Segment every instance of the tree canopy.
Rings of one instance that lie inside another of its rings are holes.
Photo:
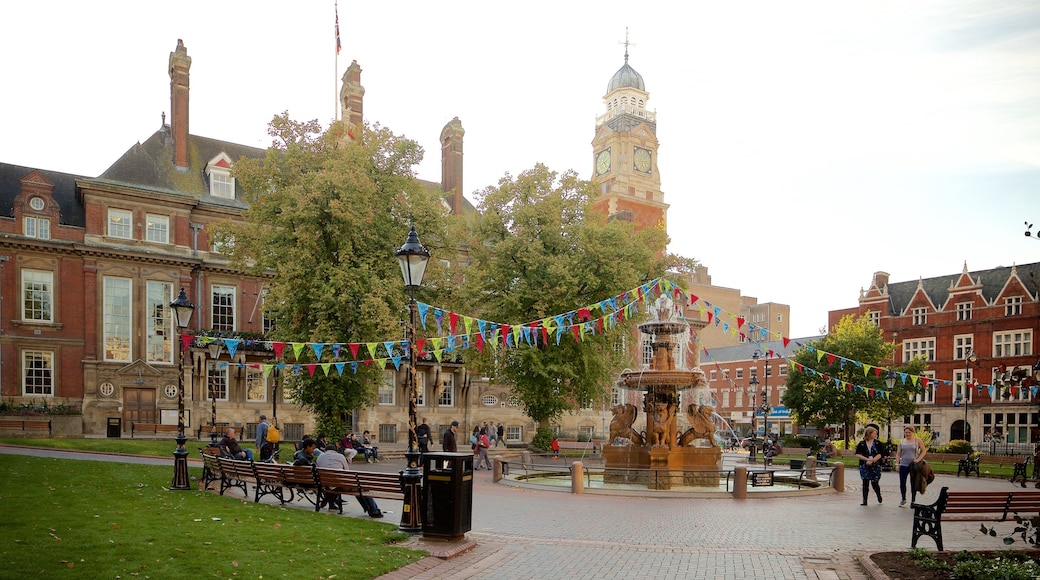
[[[885,341],[882,331],[867,317],[856,319],[850,315],[843,318],[827,336],[797,351],[790,360],[816,372],[797,372],[792,364],[783,401],[799,424],[814,425],[820,428],[832,424],[843,424],[846,443],[851,439],[850,427],[859,418],[885,424],[896,418],[913,413],[917,406],[912,397],[920,391],[920,387],[897,380],[888,398],[873,396],[864,389],[846,389],[835,384],[835,380],[881,391],[887,390],[884,373],[880,376],[864,371],[865,367],[836,358],[832,363],[823,352],[874,367],[880,367],[892,359],[894,344]],[[921,374],[927,366],[922,359],[915,359],[894,370],[914,374]]]
[[[399,321],[405,318],[407,301],[394,251],[406,238],[410,223],[431,237],[444,237],[444,215],[435,196],[414,178],[413,167],[422,160],[422,147],[379,126],[365,126],[356,141],[345,138],[342,124],[335,124],[324,133],[316,121],[297,122],[284,113],[275,117],[268,129],[275,141],[263,160],[241,159],[234,165],[234,175],[244,188],[249,205],[244,224],[222,223],[212,234],[234,266],[258,274],[273,274],[264,302],[264,313],[277,324],[270,338],[289,341],[354,342],[395,339],[403,336]],[[317,415],[320,428],[335,422],[343,410],[358,408],[371,401],[381,370],[363,364],[356,373],[290,377],[287,387],[294,398]]]
[[[635,232],[629,222],[609,221],[591,206],[595,187],[571,171],[559,174],[540,164],[514,178],[509,175],[479,193],[479,214],[469,228],[469,261],[462,298],[475,314],[508,324],[519,324],[577,309],[632,288],[664,274],[667,260],[664,250],[667,239],[662,227]],[[527,415],[546,428],[551,419],[604,399],[623,361],[614,346],[629,329],[620,326],[605,335],[587,335],[578,343],[569,335],[548,346],[486,350],[474,360],[485,375],[510,385]]]

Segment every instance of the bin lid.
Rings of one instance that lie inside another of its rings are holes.
[[[426,457],[442,459],[460,458],[473,457],[473,453],[442,452],[430,452],[422,454],[424,458]]]

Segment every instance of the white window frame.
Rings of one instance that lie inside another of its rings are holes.
[[[229,401],[230,382],[229,378],[230,370],[230,364],[221,368],[221,362],[214,360],[207,360],[207,371],[205,385],[203,386],[204,390],[202,394],[207,402],[213,400],[220,402],[225,402]],[[215,389],[217,396],[214,397],[211,393],[211,388],[214,388],[213,382],[216,379]]]
[[[956,360],[966,360],[974,349],[973,342],[973,334],[967,334],[965,335],[954,335],[954,349],[953,358]]]
[[[972,315],[973,305],[971,302],[956,303],[957,314],[956,321],[967,321],[972,319]]]
[[[1027,356],[1032,354],[1032,331],[1029,329],[1022,329],[1002,332],[994,332],[992,336],[993,344],[993,357],[999,357]]]
[[[505,431],[506,442],[521,442],[523,439],[523,425],[507,425]]]
[[[903,362],[908,362],[919,355],[924,355],[924,361],[935,361],[935,337],[928,337],[926,338],[903,340]]]
[[[880,325],[880,311],[868,311],[867,314],[868,318],[872,324],[876,327]]]
[[[133,295],[132,280],[128,278],[105,276],[102,281],[103,311],[102,347],[104,360],[109,361],[130,362],[133,357]],[[119,345],[116,341],[123,341],[126,345]]]
[[[925,307],[912,308],[912,325],[923,325],[927,324],[927,319],[928,309]]]
[[[923,387],[923,392],[915,394],[915,401],[919,404],[934,404],[937,386],[934,380],[934,372],[929,371],[920,375],[923,377],[929,377],[928,386]]]
[[[1022,296],[1006,297],[1004,301],[1005,305],[1005,316],[1022,315]]]
[[[225,199],[235,199],[235,179],[229,171],[215,168],[210,170],[210,196]]]
[[[164,215],[146,214],[145,240],[150,242],[166,244],[170,244],[170,230],[169,217]]]
[[[173,363],[173,350],[175,333],[173,327],[173,317],[169,305],[172,301],[173,286],[170,282],[146,281],[146,358],[147,362]]]
[[[21,379],[23,396],[40,396],[53,397],[56,391],[55,384],[54,351],[47,351],[24,350],[21,355],[22,365]],[[34,361],[40,362],[43,366],[35,367],[31,366]],[[31,371],[35,371],[35,376],[31,377]],[[35,379],[30,382],[30,378]]]
[[[24,322],[50,323],[54,322],[54,272],[50,271],[29,269],[22,269],[21,284],[22,293],[21,310],[21,317]]]
[[[969,368],[966,376],[965,369],[955,369],[953,377],[953,400],[956,401],[960,397],[966,395],[967,401],[970,405],[973,399],[973,394],[974,388],[968,387],[967,383],[971,381],[971,369]],[[962,400],[961,404],[964,404]]]
[[[269,387],[269,377],[264,375],[263,369],[249,366],[245,366],[245,371],[246,401],[253,403],[262,403],[267,401]],[[254,390],[259,387],[263,387],[259,398],[253,396]]]
[[[377,395],[378,405],[383,406],[392,406],[396,405],[396,371],[392,370],[385,370],[383,374],[383,379],[378,386]]]
[[[211,310],[210,314],[211,328],[215,330],[226,330],[233,331],[237,329],[237,288],[233,286],[218,284],[212,284],[210,292],[211,300],[210,299]],[[218,303],[218,296],[230,296],[230,304],[226,304]],[[230,311],[218,313],[218,308]],[[230,324],[227,323],[226,318],[230,318]],[[218,315],[220,319],[218,324]]]
[[[621,388],[616,386],[611,386],[611,406],[621,405],[623,401],[622,396],[622,392]]]
[[[133,239],[133,213],[132,211],[113,208],[109,208],[108,212],[107,231],[107,236],[122,239]]]
[[[455,377],[454,373],[441,373],[440,378],[440,384],[438,389],[437,404],[438,407],[455,407]]]
[[[426,387],[426,373],[416,371],[416,406],[426,406],[425,385]]]
[[[50,220],[47,218],[32,216],[25,216],[23,222],[23,235],[26,237],[44,240],[50,239]]]

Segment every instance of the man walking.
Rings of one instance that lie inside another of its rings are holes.
[[[259,416],[260,422],[257,427],[255,445],[260,457],[260,461],[266,461],[272,455],[274,446],[272,443],[267,442],[268,429],[270,425],[265,414]]]
[[[445,452],[457,452],[457,445],[456,436],[459,425],[458,421],[452,421],[448,430],[445,431],[442,441],[442,450]]]
[[[500,442],[505,446],[504,439],[504,427],[500,421],[497,425],[497,438],[495,442],[496,448]]]
[[[431,431],[426,418],[422,418],[422,424],[416,427],[416,434],[420,453],[429,453],[429,444],[431,437]]]

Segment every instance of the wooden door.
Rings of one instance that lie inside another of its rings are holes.
[[[156,423],[156,389],[144,388],[124,388],[123,417],[123,431],[130,431],[132,423]]]

